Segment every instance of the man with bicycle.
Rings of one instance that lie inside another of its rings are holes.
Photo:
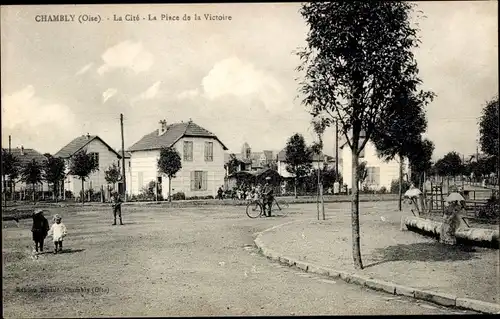
[[[269,217],[271,217],[271,208],[274,197],[273,194],[273,188],[269,181],[272,179],[269,176],[265,178],[265,182],[264,186],[262,190],[262,194],[263,212],[264,216]],[[266,213],[266,206],[267,208],[267,216]]]

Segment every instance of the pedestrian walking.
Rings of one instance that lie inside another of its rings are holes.
[[[224,199],[223,198],[223,190],[221,185],[218,189],[217,194],[217,198],[220,200]]]
[[[271,176],[270,178],[269,176],[265,178],[265,184],[262,191],[263,195],[263,204],[264,216],[271,217],[271,208],[274,197],[273,194],[273,190],[274,192],[272,185],[270,184]],[[266,207],[267,209],[267,216],[266,213]]]
[[[113,210],[114,221],[112,225],[116,225],[116,220],[118,214],[118,216],[120,221],[120,225],[123,225],[121,211],[121,207],[122,201],[118,193],[116,192],[115,191],[113,198],[112,206]]]
[[[51,235],[53,239],[53,242],[55,247],[54,254],[57,254],[58,252],[62,252],[63,244],[63,238],[67,236],[67,230],[66,226],[62,223],[62,219],[60,215],[56,214],[53,219],[54,222],[51,227],[49,231],[49,235]]]
[[[49,223],[43,214],[43,210],[38,209],[32,214],[33,223],[31,231],[32,231],[32,238],[35,244],[35,251],[38,252],[38,251],[43,252],[44,241],[47,236],[49,229]]]

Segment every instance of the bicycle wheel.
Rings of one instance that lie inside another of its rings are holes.
[[[257,202],[249,202],[247,205],[246,209],[246,213],[249,218],[256,218],[262,215],[262,206]]]
[[[273,204],[272,208],[273,207],[272,211],[278,215],[283,216],[287,215],[289,206],[289,204],[285,202],[278,202],[275,198]]]

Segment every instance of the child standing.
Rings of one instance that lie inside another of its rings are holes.
[[[31,230],[32,232],[32,238],[35,243],[35,249],[37,253],[39,250],[43,253],[43,244],[49,230],[49,223],[43,215],[43,210],[37,209],[32,216],[33,220],[33,225]]]
[[[65,225],[61,222],[62,218],[57,214],[56,214],[53,219],[55,223],[53,224],[52,225],[49,231],[49,234],[51,234],[53,238],[53,240],[55,247],[54,254],[57,254],[57,252],[62,252],[62,249],[63,239],[67,234],[67,230]]]
[[[121,210],[121,206],[122,202],[120,197],[118,193],[115,193],[113,197],[112,208],[113,206],[114,223],[111,225],[116,225],[116,218],[118,214],[120,221],[120,225],[123,225],[122,221]]]

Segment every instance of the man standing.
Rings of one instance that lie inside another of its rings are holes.
[[[263,193],[263,205],[264,215],[268,217],[271,217],[271,208],[274,196],[273,195],[273,188],[271,184],[270,185],[271,176],[270,178],[269,176],[265,178],[265,184],[263,188],[262,195]],[[267,209],[267,216],[266,213],[266,207]]]
[[[118,193],[116,191],[113,197],[113,201],[112,206],[113,206],[114,222],[112,225],[116,225],[116,220],[117,214],[118,214],[120,221],[120,225],[123,225],[122,220],[121,211],[121,207],[122,201]]]

